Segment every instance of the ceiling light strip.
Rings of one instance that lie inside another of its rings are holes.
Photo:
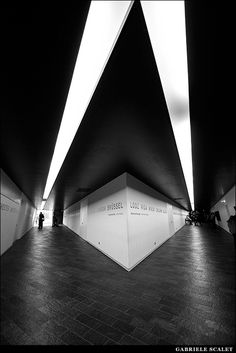
[[[76,133],[86,111],[98,83],[104,70],[121,31],[130,11],[134,1],[91,1],[88,15],[74,70],[72,79],[64,111],[56,143],[44,192],[43,198],[47,199],[70,147]]]
[[[184,1],[141,1],[143,11],[154,55],[162,85],[175,139],[190,200],[191,206],[194,210],[193,172],[192,169],[192,152],[189,101],[188,73],[187,60],[186,36],[185,19],[185,8]]]

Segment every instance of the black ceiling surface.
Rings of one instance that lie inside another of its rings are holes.
[[[213,206],[235,183],[235,119],[230,110],[229,97],[229,77],[232,75],[230,62],[228,54],[229,52],[228,42],[229,32],[229,27],[224,19],[228,18],[229,10],[229,6],[224,6],[219,2],[195,1],[185,1],[189,78],[190,110],[192,141],[193,168],[195,203],[196,208],[203,208],[207,209]]]
[[[1,53],[4,57],[4,88],[3,113],[1,117],[1,166],[8,175],[36,206],[40,205],[59,128],[70,83],[77,54],[90,3],[86,1],[78,1],[75,5],[65,6],[60,1],[54,8],[44,4],[9,4],[2,7],[1,19],[4,24],[4,49]]]
[[[140,4],[135,2],[78,131],[46,204],[47,208],[64,209],[97,188],[124,172],[129,172],[149,185],[178,203],[182,207],[189,209],[189,199],[159,78]],[[4,113],[1,122],[1,142],[2,162],[1,167],[37,207],[42,197],[57,135],[89,6],[89,1],[80,1],[75,5],[66,6],[59,2],[54,9],[40,5],[25,8],[10,6],[5,7],[4,13],[6,40],[6,62],[4,68],[7,81],[5,86]],[[235,182],[235,175],[232,137],[227,128],[227,122],[231,121],[224,101],[217,99],[216,105],[216,92],[220,95],[222,89],[218,81],[220,69],[217,59],[214,11],[201,2],[186,1],[187,36],[190,92],[190,111],[192,132],[195,202],[198,207],[208,208],[217,201]],[[224,107],[224,124],[218,122],[219,115],[223,112]]]

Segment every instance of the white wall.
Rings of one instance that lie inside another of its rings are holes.
[[[5,197],[1,192],[1,255],[10,247],[11,247],[15,239],[16,226],[20,208],[20,203],[17,203],[11,199],[7,197]]]
[[[87,226],[88,208],[88,200],[87,198],[83,200],[82,200],[80,204],[80,236],[84,239],[86,240],[87,238]]]
[[[64,211],[63,219],[63,223],[73,231],[78,234],[80,235],[80,202],[77,202],[65,210]]]
[[[64,212],[63,223],[72,230],[115,261],[124,267],[128,266],[127,226],[126,212],[125,174],[117,178],[94,192],[84,199],[67,208]]]
[[[86,198],[76,203],[64,210],[63,219],[63,224],[65,225],[81,237],[86,240],[87,238],[87,212],[88,206],[87,208],[88,199]]]
[[[87,235],[87,241],[96,247],[124,267],[128,269],[128,256],[127,223],[127,219],[126,215],[127,211],[126,200],[126,192],[125,188],[126,184],[126,175],[123,174],[93,193],[88,196],[88,212]]]
[[[15,184],[6,174],[1,168],[1,256],[12,245],[14,241],[21,238],[28,230],[32,228],[34,220],[33,218],[36,210],[32,204],[22,192]]]
[[[64,211],[64,224],[72,230],[126,269],[130,270],[164,242],[183,226],[187,212],[172,205],[170,200],[127,173],[126,172],[109,183],[89,195],[81,201],[73,205]]]
[[[170,236],[172,236],[175,232],[174,218],[173,213],[173,207],[172,205],[167,203],[167,213],[168,217],[169,231]]]
[[[173,215],[174,231],[175,232],[176,232],[181,228],[183,227],[185,223],[185,219],[188,213],[188,212],[182,209],[178,208],[175,206],[173,206],[173,212],[172,210]]]
[[[126,176],[123,174],[104,186],[94,192],[87,197],[71,206],[64,211],[63,223],[69,228],[122,266],[126,268],[128,267],[128,256],[127,233],[126,206],[126,195],[125,191],[126,181]]]
[[[128,232],[129,254],[129,268],[131,269],[156,249],[173,235],[178,230],[184,225],[187,212],[179,209],[166,202],[167,198],[130,175],[127,175],[127,190],[128,212]]]
[[[32,205],[25,195],[21,192],[21,201],[19,213],[16,227],[15,236],[15,240],[19,239],[26,233],[34,226],[34,219],[36,215],[36,210]]]
[[[216,224],[217,224],[221,227],[228,232],[229,232],[229,227],[228,229],[227,221],[231,215],[235,215],[234,205],[235,206],[236,205],[235,196],[236,190],[235,185],[211,208],[211,212],[219,211],[220,215],[221,221],[217,221],[217,218],[216,220]]]

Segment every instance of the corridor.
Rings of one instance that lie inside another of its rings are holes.
[[[56,228],[46,227],[41,231],[33,227],[23,238],[17,241],[1,258],[1,344],[20,345],[173,345],[232,345],[235,341],[235,256],[232,236],[219,228],[215,229],[205,226],[185,226],[153,253],[132,270],[128,272],[64,226]]]

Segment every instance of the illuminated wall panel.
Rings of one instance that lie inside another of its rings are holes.
[[[32,204],[28,199],[1,168],[1,233],[1,255],[11,247],[15,240],[19,239],[29,230],[33,227],[35,212],[36,214],[36,210]]]
[[[64,223],[66,226],[85,239],[92,245],[123,267],[127,270],[131,270],[135,266],[167,240],[178,230],[183,226],[187,211],[172,207],[171,203],[168,203],[168,199],[129,174],[125,173],[89,195],[84,199],[65,210],[64,215]],[[82,229],[81,205],[87,203],[86,217]]]

